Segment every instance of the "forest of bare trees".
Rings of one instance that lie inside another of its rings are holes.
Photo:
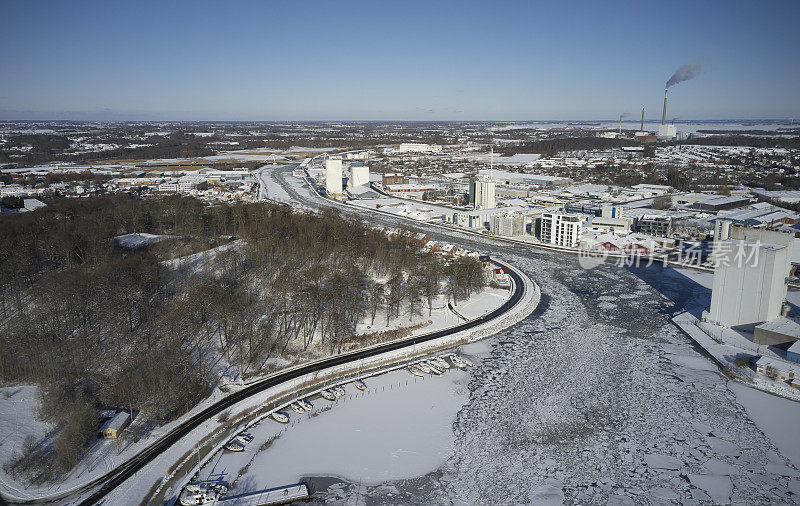
[[[97,431],[99,408],[138,411],[150,423],[161,424],[180,416],[210,393],[217,383],[220,362],[242,377],[270,372],[271,358],[282,357],[287,348],[337,353],[353,340],[357,322],[368,319],[375,328],[431,310],[434,299],[442,293],[458,301],[484,285],[481,263],[469,257],[450,261],[423,252],[411,234],[388,234],[334,214],[297,213],[285,206],[243,203],[208,205],[187,196],[139,200],[126,195],[60,200],[36,212],[5,215],[0,221],[0,238],[5,246],[0,253],[0,382],[39,384],[42,417],[59,427],[52,442],[30,447],[29,464],[45,460],[56,463],[41,480],[51,479],[73,467]],[[134,231],[170,235],[168,239],[136,250],[120,247],[113,237]],[[33,470],[18,459],[14,465],[29,474]]]

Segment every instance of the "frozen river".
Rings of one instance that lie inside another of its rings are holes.
[[[794,428],[799,405],[730,383],[669,321],[670,316],[685,309],[697,312],[709,302],[709,289],[676,271],[655,266],[630,270],[606,264],[589,271],[580,268],[575,258],[496,244],[464,237],[451,237],[475,249],[491,251],[520,267],[539,283],[544,297],[538,309],[521,323],[464,350],[481,363],[467,372],[427,380],[427,388],[399,388],[406,377],[388,375],[379,381],[398,384],[399,391],[378,391],[353,401],[348,415],[333,415],[338,406],[291,427],[258,455],[241,482],[255,484],[273,471],[284,480],[303,479],[312,484],[314,504],[503,504],[584,503],[621,504],[675,502],[766,504],[798,502],[800,454],[795,438],[785,432]]]

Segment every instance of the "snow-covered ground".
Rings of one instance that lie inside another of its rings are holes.
[[[282,166],[269,165],[260,168],[257,175],[257,179],[260,185],[259,192],[259,198],[285,203],[292,203],[298,207],[302,207],[299,202],[290,195],[275,179],[275,171],[280,169]]]
[[[135,250],[145,246],[151,244],[167,239],[177,237],[170,235],[158,235],[146,233],[131,233],[118,236],[114,238],[116,244],[121,247]]]
[[[452,214],[456,211],[452,209],[423,202],[391,197],[382,197],[373,199],[363,199],[353,200],[349,202],[352,205],[368,209],[376,209],[382,212],[412,219],[418,221],[428,221],[433,220],[438,223],[442,223],[442,216],[446,214]]]
[[[453,450],[452,424],[456,414],[467,399],[468,373],[453,368],[443,376],[418,378],[402,369],[365,380],[369,390],[361,393],[351,384],[346,386],[347,396],[333,403],[318,397],[312,399],[314,407],[311,413],[300,415],[291,412],[292,423],[284,426],[268,418],[248,431],[255,437],[245,453],[221,452],[200,472],[200,479],[235,480],[242,469],[247,471],[235,485],[232,495],[296,482],[305,476],[335,476],[364,484],[377,485],[388,480],[411,478],[435,471]],[[387,427],[391,427],[391,437],[387,437]],[[264,449],[260,449],[268,441],[272,442]]]
[[[28,436],[32,436],[37,441],[41,441],[52,428],[50,424],[38,420],[36,416],[39,398],[38,387],[31,385],[20,385],[0,388],[0,455],[4,456],[0,460],[0,464],[6,463],[15,453],[21,453],[24,441]],[[9,480],[4,471],[0,469],[0,482]]]

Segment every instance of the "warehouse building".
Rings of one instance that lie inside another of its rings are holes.
[[[695,202],[692,207],[698,210],[705,211],[716,212],[724,210],[733,209],[745,206],[751,202],[747,197],[727,196],[719,196],[708,199]]]

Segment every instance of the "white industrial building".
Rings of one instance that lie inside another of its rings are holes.
[[[540,233],[540,240],[544,242],[560,246],[575,247],[579,245],[582,233],[582,220],[579,214],[543,213],[540,224],[541,228]]]
[[[714,248],[715,267],[710,311],[703,313],[704,319],[713,323],[728,327],[757,324],[783,317],[787,290],[786,281],[790,268],[791,250],[794,240],[793,234],[738,226],[733,225],[727,231],[729,239],[715,241]]]
[[[325,159],[326,191],[328,195],[335,195],[343,193],[342,180],[342,159],[339,157],[330,157]]]
[[[571,184],[572,180],[567,177],[534,174],[495,169],[482,169],[478,171],[478,176],[485,176],[491,178],[500,184],[505,185],[513,185],[524,184],[546,186],[562,186]]]
[[[676,128],[674,124],[663,124],[659,126],[657,137],[658,140],[674,140],[677,136],[677,132]]]
[[[788,247],[784,245],[768,244],[735,239],[720,242],[721,246],[716,254],[717,265],[715,269],[710,310],[707,314],[706,319],[716,324],[730,327],[764,322],[780,317],[786,294],[785,278],[788,272]]]
[[[356,162],[350,165],[350,177],[348,181],[348,185],[351,189],[356,186],[366,185],[369,184],[369,168],[368,166],[358,162]]]
[[[480,210],[496,208],[496,182],[486,177],[482,177],[475,180],[475,209]]]
[[[603,233],[610,233],[618,235],[626,235],[631,233],[633,218],[628,218],[624,217],[616,218],[600,216],[601,217],[592,217],[589,224],[591,230]]]
[[[494,217],[502,215],[511,215],[523,212],[527,209],[519,206],[508,206],[510,207],[467,211],[460,211],[443,215],[443,221],[447,223],[451,223],[462,227],[474,229],[491,229]]]
[[[501,215],[495,215],[492,217],[490,229],[491,232],[501,236],[511,237],[522,236],[525,232],[525,218],[522,214],[510,213],[506,213]]]
[[[396,151],[399,153],[435,153],[442,152],[442,145],[435,145],[420,143],[401,143]]]

